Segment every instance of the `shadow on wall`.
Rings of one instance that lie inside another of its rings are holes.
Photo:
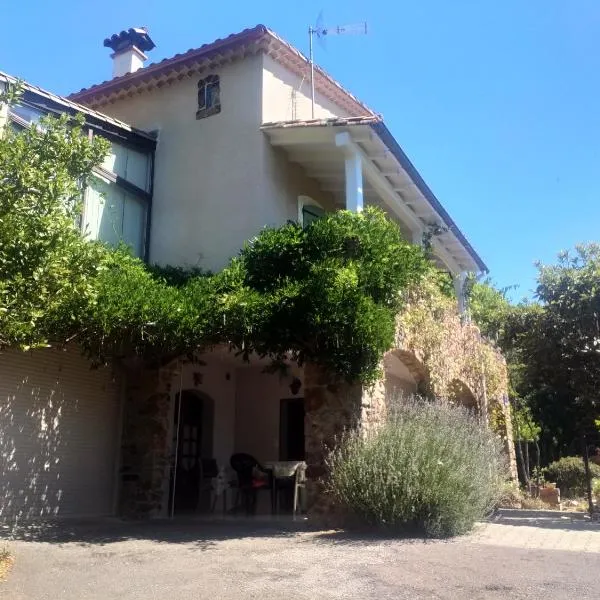
[[[62,421],[65,409],[65,397],[59,385],[48,393],[36,385],[31,385],[29,376],[25,376],[14,388],[12,392],[4,389],[0,404],[0,421],[2,430],[0,437],[0,498],[0,518],[17,520],[43,516],[58,515],[62,499],[61,472],[61,458],[68,449],[69,431],[63,431]],[[76,404],[71,410],[77,410]]]
[[[112,490],[103,488],[114,480],[114,457],[116,446],[117,403],[106,400],[106,388],[100,384],[107,376],[91,370],[89,364],[75,351],[40,350],[26,353],[13,351],[0,354],[0,521],[16,523],[34,518],[58,516],[64,514],[94,514],[97,508],[110,508],[112,504]]]

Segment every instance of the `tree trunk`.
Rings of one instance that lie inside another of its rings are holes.
[[[531,492],[530,483],[527,470],[526,471],[522,448],[522,443],[519,425],[518,420],[516,417],[516,409],[514,403],[514,401],[510,400],[513,411],[514,416],[515,414],[514,422],[515,430],[515,434],[517,441],[516,447],[518,456],[521,466],[521,470],[523,475],[524,483],[530,494]]]
[[[588,502],[588,506],[590,517],[592,517],[594,509],[593,505],[592,486],[592,477],[590,468],[589,461],[588,445],[586,436],[584,434],[583,439],[583,457],[586,476],[586,487]]]

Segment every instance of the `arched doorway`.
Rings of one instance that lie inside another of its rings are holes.
[[[203,499],[201,495],[203,479],[208,475],[207,469],[212,468],[214,419],[214,402],[208,395],[193,390],[183,390],[180,394],[176,394],[174,406],[173,431],[174,467],[171,480],[170,511],[175,512],[193,512],[200,509]]]

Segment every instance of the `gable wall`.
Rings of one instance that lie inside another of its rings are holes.
[[[281,149],[273,148],[259,127],[265,119],[289,118],[291,89],[302,80],[265,55],[259,54],[193,76],[163,87],[122,99],[100,107],[100,111],[147,131],[158,131],[158,140],[155,159],[153,201],[149,259],[153,263],[200,267],[219,271],[239,249],[265,226],[276,226],[298,218],[298,195],[310,196],[328,210],[334,209],[332,196],[322,191],[316,181],[310,179],[300,167],[291,163]],[[212,72],[220,76],[221,113],[202,119],[196,119],[198,81]],[[306,118],[310,113],[310,87],[305,85],[299,95],[299,117]],[[345,112],[328,100],[318,97],[319,114],[344,116]]]

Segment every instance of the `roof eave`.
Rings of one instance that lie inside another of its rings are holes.
[[[417,187],[421,193],[440,217],[445,225],[460,242],[466,250],[481,272],[488,273],[489,269],[470,243],[421,176],[390,131],[382,120],[369,125],[372,129],[389,149]]]
[[[181,78],[182,73],[190,74],[219,65],[219,56],[227,63],[240,53],[239,58],[262,51],[291,71],[306,77],[309,59],[293,46],[263,25],[259,25],[228,37],[147,66],[135,72],[81,90],[70,95],[70,99],[95,106],[100,106],[128,94],[169,84]],[[317,65],[315,65],[315,89],[355,116],[375,115],[375,113]]]

